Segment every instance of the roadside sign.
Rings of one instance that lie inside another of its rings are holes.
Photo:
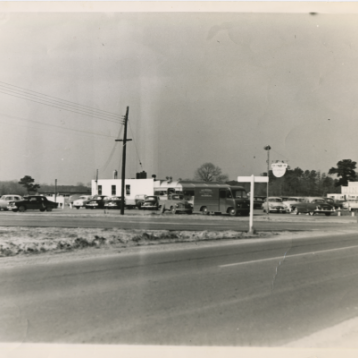
[[[267,183],[268,181],[268,177],[266,176],[255,176],[254,178],[254,182],[259,183],[257,182],[263,183]],[[252,176],[238,176],[237,182],[251,182],[252,178]]]
[[[288,164],[283,162],[276,162],[271,164],[271,168],[273,173],[276,177],[281,177],[285,174]]]
[[[249,176],[238,176],[237,182],[250,182],[250,210],[249,229],[249,233],[253,233],[254,232],[253,225],[253,221],[254,201],[254,183],[266,183],[270,182],[268,176],[258,176],[256,177],[253,175]]]

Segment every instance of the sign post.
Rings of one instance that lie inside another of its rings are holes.
[[[268,176],[258,176],[256,177],[253,175],[249,176],[239,176],[237,181],[240,182],[250,182],[250,211],[249,228],[249,232],[251,235],[254,231],[253,226],[253,221],[254,201],[254,183],[257,182],[264,183],[268,183],[269,179]]]

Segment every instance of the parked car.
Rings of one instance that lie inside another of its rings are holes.
[[[141,209],[146,210],[158,210],[160,206],[159,202],[159,198],[156,196],[147,196],[142,205],[141,204]]]
[[[267,203],[267,198],[262,205],[262,208],[263,212],[271,212],[282,213],[286,213],[287,210],[280,197],[268,197],[268,201]]]
[[[121,209],[122,202],[122,198],[118,196],[113,196],[111,197],[107,197],[105,200],[104,207],[107,209]],[[125,204],[125,201],[124,202]]]
[[[306,213],[310,215],[313,215],[321,213],[325,214],[327,216],[331,215],[335,210],[334,206],[328,203],[324,200],[317,198],[318,199],[314,199],[310,202],[305,202],[299,203],[292,205],[292,214],[296,214],[297,215],[301,213]]]
[[[73,202],[73,207],[77,209],[81,209],[80,208],[85,206],[85,204],[93,197],[89,195],[83,195],[81,196]]]
[[[13,195],[9,194],[11,195],[5,195],[1,196],[0,201],[0,210],[8,210],[7,208],[10,202],[13,201],[19,201],[24,199],[22,196],[18,195]]]
[[[283,203],[286,208],[287,213],[292,211],[292,205],[293,205],[297,203],[305,202],[307,200],[303,197],[302,197],[296,196],[298,197],[289,197],[286,199],[284,199],[282,198]]]
[[[263,202],[265,201],[265,197],[261,196],[257,196],[255,197],[254,198],[254,209],[261,209],[262,207]]]
[[[140,209],[145,200],[147,196],[148,195],[140,194],[135,196],[135,206],[139,209]]]
[[[329,204],[333,206],[334,206],[335,209],[342,209],[344,204],[347,201],[341,200],[336,200],[332,198],[324,198],[325,201]]]
[[[164,207],[163,211],[168,210],[169,210],[174,214],[179,213],[183,213],[192,214],[193,210],[193,205],[186,200],[184,199],[184,195],[182,194],[170,194],[167,200],[163,200],[162,204]]]
[[[15,212],[20,211],[18,212],[23,212],[27,210],[31,210],[50,211],[53,209],[58,207],[58,203],[48,200],[45,196],[37,195],[31,195],[23,197],[23,200],[16,201],[12,201],[9,203],[8,210],[11,210]]]
[[[87,202],[84,205],[86,209],[97,209],[104,208],[104,204],[105,206],[107,196],[105,195],[95,195]]]

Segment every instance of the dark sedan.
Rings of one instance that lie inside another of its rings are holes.
[[[105,206],[107,196],[103,195],[96,195],[93,197],[87,202],[84,205],[86,209],[97,209],[104,208],[104,204]]]
[[[112,197],[106,198],[104,206],[107,209],[121,209],[122,203],[122,198],[118,196],[114,196]],[[125,201],[124,202],[125,204]]]
[[[148,209],[154,210],[158,210],[160,205],[159,202],[159,200],[157,196],[147,196],[142,205],[141,204],[141,209],[146,210],[150,210]]]
[[[23,200],[10,202],[8,208],[8,209],[13,211],[15,212],[20,211],[18,212],[23,212],[27,210],[40,210],[41,212],[46,211],[50,211],[53,209],[58,207],[58,203],[56,203],[47,199],[46,197],[38,195],[31,195],[30,196],[26,196]]]
[[[333,206],[329,204],[324,200],[319,199],[315,199],[310,202],[303,202],[291,205],[291,209],[292,209],[291,213],[294,214],[299,215],[297,214],[305,213],[311,215],[311,216],[317,214],[321,213],[326,215],[327,216],[331,215],[335,210],[334,206]]]

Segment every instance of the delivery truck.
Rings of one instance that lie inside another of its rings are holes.
[[[250,209],[250,203],[246,191],[243,187],[239,186],[221,183],[197,182],[181,181],[182,188],[184,196],[189,202],[193,204],[193,212],[200,212],[204,214],[214,213],[215,214],[228,214],[232,216],[243,215],[249,215]]]

